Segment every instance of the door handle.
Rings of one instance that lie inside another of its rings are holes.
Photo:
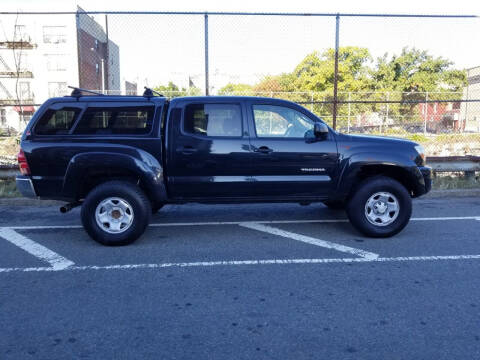
[[[197,149],[192,147],[193,146],[183,146],[185,147],[180,147],[176,149],[177,154],[178,153],[181,153],[187,155],[193,154],[194,153],[198,151]]]
[[[264,154],[268,154],[274,151],[270,148],[266,146],[261,146],[259,147],[254,147],[254,152],[256,152]]]

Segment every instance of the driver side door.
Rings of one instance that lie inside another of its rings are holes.
[[[324,138],[316,138],[313,132],[314,123],[320,120],[301,107],[294,104],[279,102],[251,101],[248,106],[252,165],[252,178],[256,197],[270,199],[295,199],[324,198],[334,189],[338,160],[337,148],[334,133],[330,131]]]

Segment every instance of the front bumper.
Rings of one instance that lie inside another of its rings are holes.
[[[32,198],[36,198],[37,196],[31,178],[27,176],[17,176],[16,179],[16,187],[19,192],[25,197]]]
[[[426,194],[427,193],[431,190],[432,186],[432,171],[430,167],[426,166],[421,166],[423,167],[419,167],[419,169],[423,177],[425,185],[422,194]]]

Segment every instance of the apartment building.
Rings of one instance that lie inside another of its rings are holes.
[[[36,108],[35,104],[40,104],[50,97],[67,95],[70,91],[66,85],[83,87],[111,93],[120,93],[120,84],[119,47],[108,36],[108,29],[105,25],[107,20],[100,17],[96,18],[84,13],[83,9],[79,7],[73,10],[77,14],[46,15],[12,14],[0,16],[0,128],[18,132],[23,130]]]

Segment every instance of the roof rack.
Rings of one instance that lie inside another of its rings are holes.
[[[153,97],[154,95],[155,94],[161,97],[164,97],[164,95],[152,89],[145,86],[144,89],[145,89],[143,95],[145,97]]]
[[[82,96],[82,92],[84,92],[96,95],[104,95],[104,94],[92,90],[84,89],[76,87],[70,86],[66,86],[69,88],[73,89],[72,93],[71,94],[72,97],[78,97]]]

